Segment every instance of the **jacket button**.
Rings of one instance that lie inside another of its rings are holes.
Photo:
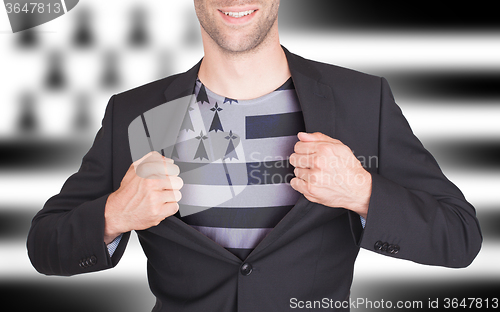
[[[86,259],[81,259],[83,260],[80,260],[79,266],[82,268],[84,268],[88,267],[88,265],[86,261]]]
[[[386,242],[384,242],[383,245],[382,245],[380,250],[384,252],[386,252],[389,246],[390,245]]]
[[[391,254],[397,254],[399,252],[400,248],[399,246],[395,244],[394,245],[390,244],[388,248],[388,252]]]
[[[374,246],[374,249],[377,250],[381,250],[383,245],[383,242],[379,241],[377,241]]]
[[[247,276],[251,274],[253,270],[252,265],[248,263],[244,263],[241,267],[240,269],[240,273],[245,276]]]
[[[91,256],[89,260],[90,264],[91,265],[95,265],[97,262],[97,258],[95,256]]]

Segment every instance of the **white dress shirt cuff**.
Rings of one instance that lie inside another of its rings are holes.
[[[112,257],[115,251],[118,246],[123,234],[121,234],[115,238],[111,243],[107,244],[108,254],[109,252],[110,257]]]

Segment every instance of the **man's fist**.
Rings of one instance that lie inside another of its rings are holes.
[[[180,191],[183,185],[182,179],[178,177],[179,169],[172,160],[165,157],[156,152],[151,152],[132,164],[121,182],[119,189],[109,195],[105,209],[105,222],[104,240],[107,245],[121,234],[133,230],[143,230],[158,225],[161,221],[177,212],[179,207],[177,202],[181,199],[181,195]]]
[[[290,183],[293,188],[304,195],[308,200],[331,207],[342,207],[354,211],[366,219],[371,192],[371,176],[362,166],[360,162],[348,147],[338,140],[337,140],[318,132],[313,134],[299,133],[298,137],[300,141],[295,144],[294,152],[290,157],[290,163],[295,167],[294,172],[295,176]]]

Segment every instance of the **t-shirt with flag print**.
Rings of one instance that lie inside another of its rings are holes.
[[[184,182],[179,210],[181,219],[192,227],[244,260],[264,238],[289,211],[301,195],[290,187],[289,181],[294,177],[293,169],[288,160],[298,139],[297,133],[305,130],[303,116],[291,77],[281,87],[270,93],[252,100],[237,100],[218,95],[207,89],[198,78],[195,87],[195,101],[190,105],[182,123],[180,132],[171,156],[180,168],[180,176]]]

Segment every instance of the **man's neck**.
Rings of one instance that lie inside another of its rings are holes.
[[[279,42],[277,32],[275,36],[270,36],[255,49],[251,51],[243,53],[229,53],[218,46],[209,38],[203,38],[205,55],[202,62],[198,75],[203,84],[209,89],[217,94],[230,98],[241,100],[253,99],[271,92],[278,88],[290,77],[290,73],[286,56]]]

